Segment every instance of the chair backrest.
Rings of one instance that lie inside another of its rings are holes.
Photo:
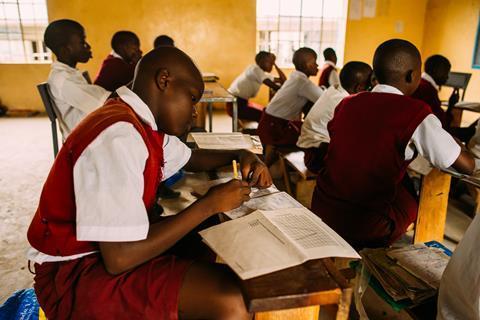
[[[462,101],[464,100],[465,93],[472,74],[470,73],[454,72],[450,72],[447,81],[444,86],[449,87],[460,89],[462,90],[461,102]]]
[[[88,71],[83,71],[82,74],[83,78],[84,77],[88,84],[92,84],[92,81]]]
[[[67,127],[63,120],[59,111],[51,95],[48,83],[45,82],[38,85],[37,86],[40,95],[46,111],[49,118],[51,122],[52,136],[53,140],[54,156],[56,157],[58,150],[58,142],[57,125],[57,121],[58,121],[60,129],[62,136],[62,140],[63,142],[64,133]]]

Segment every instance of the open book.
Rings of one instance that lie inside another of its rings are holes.
[[[306,208],[291,208],[272,211],[258,210],[244,217],[223,223],[199,232],[206,244],[210,246],[242,279],[248,279],[301,264],[307,260],[331,257],[361,258],[353,248],[315,215]]]

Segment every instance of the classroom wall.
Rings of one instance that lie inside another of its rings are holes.
[[[92,47],[94,58],[84,65],[79,64],[78,68],[88,70],[92,78],[96,75],[103,59],[110,51],[110,39],[114,32],[122,29],[131,30],[139,35],[144,53],[151,50],[154,38],[158,35],[164,33],[174,38],[177,46],[186,52],[195,60],[202,71],[217,73],[223,86],[228,86],[235,76],[241,72],[243,68],[254,61],[256,32],[256,0],[237,1],[233,0],[177,0],[173,1],[161,0],[118,0],[114,2],[107,0],[86,1],[78,0],[47,0],[49,21],[64,18],[70,18],[78,21],[85,27],[88,41]],[[12,109],[43,109],[40,99],[34,85],[47,79],[49,67],[45,65],[0,65],[0,100]]]
[[[423,55],[425,58],[433,54],[441,54],[447,57],[450,61],[452,65],[452,71],[468,72],[473,74],[467,89],[465,100],[470,101],[480,101],[480,70],[472,69],[472,61],[480,9],[480,1],[476,0],[429,0],[425,22],[426,31],[425,31],[423,47]],[[442,98],[446,99],[451,92],[451,89],[445,88],[442,93]]]

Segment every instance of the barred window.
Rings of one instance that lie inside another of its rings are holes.
[[[294,50],[305,46],[314,49],[321,59],[323,50],[328,47],[332,47],[337,53],[339,66],[343,64],[343,54],[344,50],[347,8],[347,0],[257,0],[257,51],[264,50],[276,54],[278,65],[284,67],[292,67],[292,58]]]
[[[43,41],[43,34],[48,23],[47,7],[46,0],[20,0],[16,1],[8,0],[0,1],[0,63],[47,63],[51,62],[51,53],[46,47]]]

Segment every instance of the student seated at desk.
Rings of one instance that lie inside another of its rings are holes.
[[[101,106],[111,93],[100,86],[89,84],[80,71],[76,67],[77,63],[86,63],[92,56],[90,45],[85,41],[86,37],[84,29],[78,22],[66,19],[50,22],[44,33],[44,41],[47,46],[55,55],[58,60],[53,62],[49,76],[47,81],[52,95],[61,117],[66,126],[63,131],[64,140],[73,129],[87,114]]]
[[[112,51],[103,62],[94,83],[110,91],[114,91],[120,87],[129,84],[133,79],[136,64],[142,56],[142,52],[140,49],[140,41],[135,33],[128,31],[119,31],[114,34],[111,40]]]
[[[336,54],[333,48],[327,48],[323,51],[323,55],[325,60],[324,66],[322,68],[321,73],[319,79],[319,86],[323,86],[327,88],[331,86],[340,84],[338,73],[336,68],[337,58]]]
[[[315,103],[323,93],[323,89],[317,86],[309,80],[309,76],[315,76],[318,72],[317,56],[314,50],[310,48],[303,47],[294,52],[293,58],[293,62],[295,69],[270,102],[263,113],[258,127],[257,132],[263,144],[289,146],[295,146],[299,136],[302,123],[301,118],[303,109],[307,102]]]
[[[320,171],[312,199],[312,211],[356,248],[387,246],[400,237],[416,218],[418,206],[416,195],[410,185],[406,171],[409,164],[418,153],[426,158],[436,167],[447,168],[451,166],[461,173],[471,173],[475,167],[473,157],[458,144],[442,127],[437,117],[433,115],[429,106],[422,101],[409,97],[416,89],[420,80],[421,59],[418,49],[408,41],[396,39],[383,42],[376,50],[373,61],[373,71],[379,84],[373,88],[372,92],[363,92],[343,99],[337,107],[333,118],[328,125],[330,140],[323,167]]]
[[[317,173],[321,166],[327,148],[319,149],[320,145],[327,146],[330,141],[327,126],[328,123],[333,117],[335,109],[341,100],[349,95],[364,91],[370,87],[372,70],[368,64],[361,62],[354,61],[346,63],[340,73],[340,81],[341,85],[334,85],[329,87],[315,103],[305,119],[301,129],[301,133],[296,145],[305,150],[305,164],[311,172]]]
[[[157,37],[156,37],[154,41],[154,47],[155,49],[161,46],[175,46],[174,40],[170,37],[167,35],[161,35]]]
[[[57,157],[43,188],[39,205],[28,231],[28,239],[32,247],[27,256],[35,265],[35,290],[40,304],[48,319],[174,319],[180,318],[223,319],[250,319],[235,275],[225,266],[195,259],[200,252],[187,252],[193,246],[181,243],[190,232],[209,217],[237,207],[249,198],[250,186],[267,187],[271,185],[271,178],[265,165],[251,152],[211,152],[192,151],[177,138],[188,130],[195,114],[195,105],[201,98],[204,88],[201,74],[191,59],[183,52],[173,47],[162,47],[149,53],[139,62],[132,88],[122,87],[117,90],[118,98],[109,99],[103,107],[90,114],[69,136]],[[187,170],[198,171],[210,170],[231,163],[234,158],[240,160],[242,177],[251,177],[249,182],[234,180],[210,189],[206,195],[178,214],[164,218],[158,216],[155,193],[159,183],[184,166]]]
[[[248,101],[250,99],[256,96],[262,84],[264,84],[273,89],[278,90],[282,84],[286,81],[286,77],[279,67],[275,63],[276,57],[271,53],[264,51],[260,51],[255,57],[256,64],[251,65],[233,81],[228,90],[233,95],[237,97],[238,115],[238,119],[259,122],[262,114],[263,107],[260,107]],[[232,104],[227,104],[227,113],[232,117]],[[280,78],[275,78],[271,73],[274,66]]]

